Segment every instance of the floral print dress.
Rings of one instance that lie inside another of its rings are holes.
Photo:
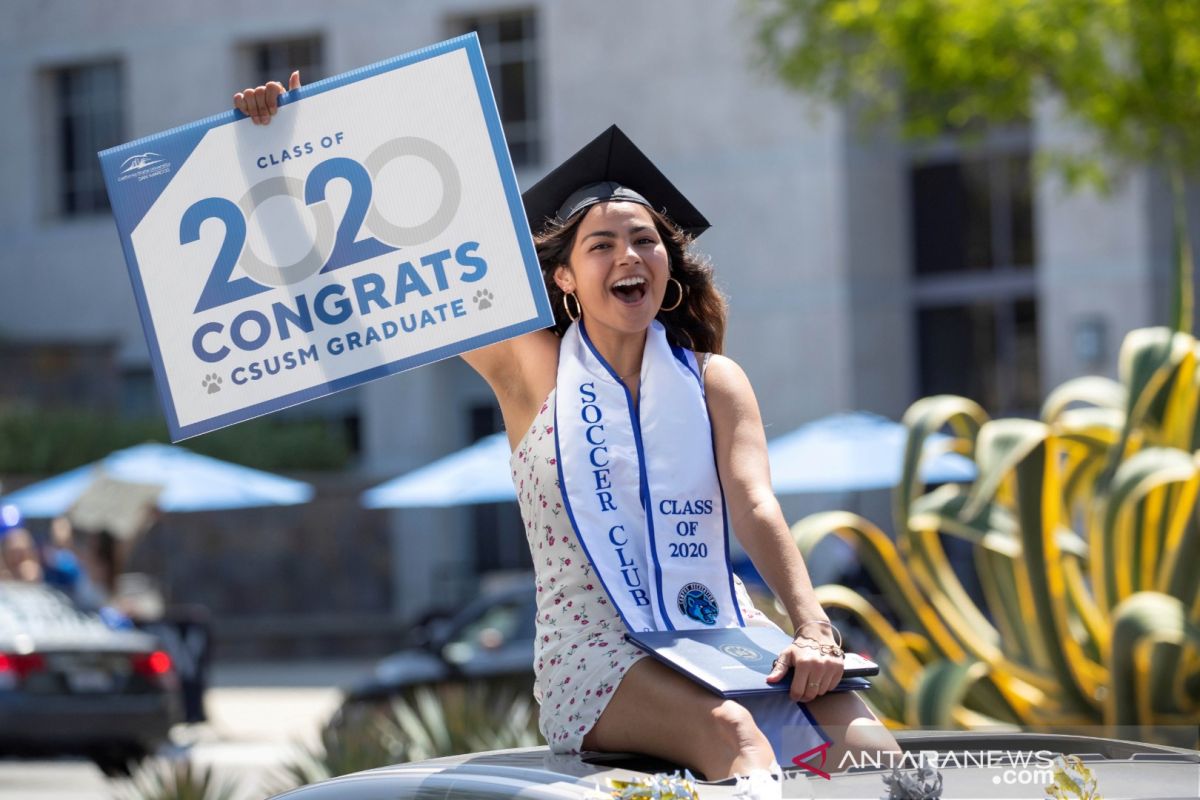
[[[537,636],[534,658],[536,700],[540,703],[539,728],[554,753],[574,753],[582,750],[582,740],[600,716],[625,672],[646,653],[624,639],[624,625],[576,538],[563,504],[558,476],[554,429],[555,394],[552,390],[529,429],[512,453],[510,464],[535,572],[537,599]],[[753,607],[740,580],[735,578],[735,592],[746,624],[773,624]]]

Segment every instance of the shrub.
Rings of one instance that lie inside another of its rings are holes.
[[[1067,382],[1048,397],[1039,420],[990,419],[978,405],[963,398],[944,396],[921,399],[904,416],[910,431],[904,475],[893,495],[895,542],[869,521],[847,512],[817,514],[793,525],[793,535],[805,555],[826,535],[854,543],[864,564],[902,625],[899,630],[860,594],[841,586],[818,587],[818,598],[873,635],[885,669],[867,697],[891,726],[965,727],[995,725],[1075,727],[1142,726],[1136,737],[1163,738],[1171,726],[1186,726],[1193,738],[1200,716],[1200,636],[1194,613],[1200,592],[1200,529],[1196,515],[1200,390],[1200,346],[1190,335],[1157,328],[1131,332],[1121,349],[1121,383],[1094,377]],[[974,459],[979,475],[971,486],[945,485],[924,493],[916,477],[925,438],[945,427],[953,433],[956,450]],[[969,542],[985,602],[977,606],[960,582],[942,545],[944,536]]]
[[[0,473],[43,474],[63,472],[102,458],[113,451],[148,441],[169,442],[166,426],[161,420],[125,419],[82,411],[0,410]],[[303,470],[336,470],[345,467],[350,457],[350,444],[345,432],[323,421],[287,421],[264,417],[189,439],[185,446],[199,453],[250,467],[272,471]]]

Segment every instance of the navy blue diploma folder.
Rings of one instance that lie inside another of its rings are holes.
[[[774,660],[793,640],[789,635],[775,627],[731,627],[724,628],[665,631],[627,632],[625,637],[655,658],[717,694],[728,697],[787,691],[791,684],[791,671],[785,679],[773,684],[765,682]],[[866,677],[878,674],[880,668],[876,664],[854,653],[846,653],[843,679],[832,691],[845,691],[871,688]]]

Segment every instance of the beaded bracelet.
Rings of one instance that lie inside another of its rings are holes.
[[[813,640],[805,638],[803,642],[798,640],[793,640],[792,645],[807,649],[814,649],[824,655],[840,658],[844,658],[844,651],[838,645],[830,644],[822,644],[818,643]]]
[[[814,624],[819,624],[828,627],[834,636],[836,641],[834,646],[841,652],[843,644],[843,638],[839,629],[830,622],[826,620],[809,620],[797,626],[795,635],[793,641],[803,638],[815,642],[811,637],[804,636],[802,632],[805,627]]]

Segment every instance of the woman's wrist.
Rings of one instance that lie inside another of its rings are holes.
[[[793,643],[802,646],[810,646],[823,652],[836,650],[840,656],[842,648],[842,637],[840,631],[830,622],[826,619],[809,619],[796,625]]]

